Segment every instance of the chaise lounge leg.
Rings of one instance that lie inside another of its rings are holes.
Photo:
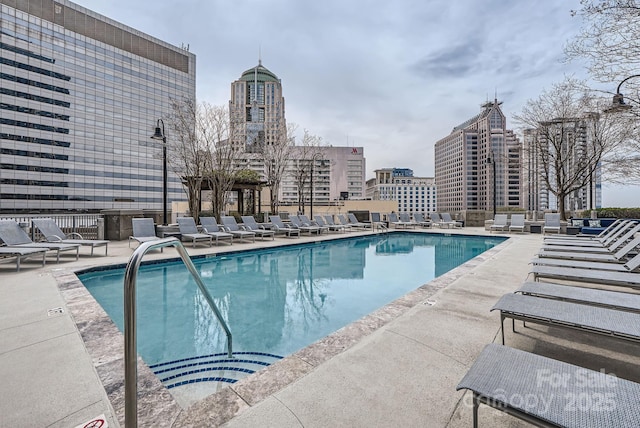
[[[473,428],[478,428],[478,410],[480,402],[478,398],[478,394],[474,392],[473,399]]]

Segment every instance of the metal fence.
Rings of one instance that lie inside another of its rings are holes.
[[[5,215],[0,215],[0,219],[5,220],[13,220],[19,223],[24,230],[29,234],[32,240],[39,241],[44,238],[32,224],[32,219],[37,218],[52,218],[65,234],[76,233],[80,234],[84,239],[103,239],[104,232],[103,227],[103,216],[100,214],[63,214],[41,215],[15,215],[7,214]],[[99,230],[100,223],[102,230]]]

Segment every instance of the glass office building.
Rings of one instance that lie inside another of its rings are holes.
[[[170,99],[195,98],[195,55],[182,48],[173,46],[68,1],[34,0],[0,0],[0,213],[79,211],[91,212],[106,209],[161,209],[163,198],[163,165],[161,144],[151,138],[158,119],[167,119],[170,113]],[[168,200],[185,200],[185,195],[178,177],[169,170]],[[171,139],[170,129],[166,128],[167,140]]]

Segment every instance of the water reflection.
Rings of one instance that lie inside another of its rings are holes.
[[[287,355],[321,338],[429,281],[500,242],[502,238],[460,237],[414,234],[389,234],[292,247],[276,250],[261,250],[223,257],[194,260],[209,290],[234,335],[234,351],[264,352]],[[167,264],[143,266],[138,279],[138,350],[149,364],[225,351],[226,336],[185,267],[179,262]],[[122,271],[103,271],[80,276],[83,282],[118,325],[122,329]]]

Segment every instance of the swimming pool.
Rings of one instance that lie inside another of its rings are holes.
[[[234,335],[234,359],[227,359],[225,352],[226,337],[184,265],[179,261],[146,264],[141,267],[137,282],[138,306],[138,352],[168,388],[197,384],[211,384],[214,391],[222,384],[232,382],[306,346],[398,298],[503,241],[500,237],[447,236],[418,233],[391,233],[382,235],[342,239],[276,248],[240,252],[212,257],[194,258],[194,262]],[[123,323],[123,268],[80,273],[79,278],[121,331]]]

